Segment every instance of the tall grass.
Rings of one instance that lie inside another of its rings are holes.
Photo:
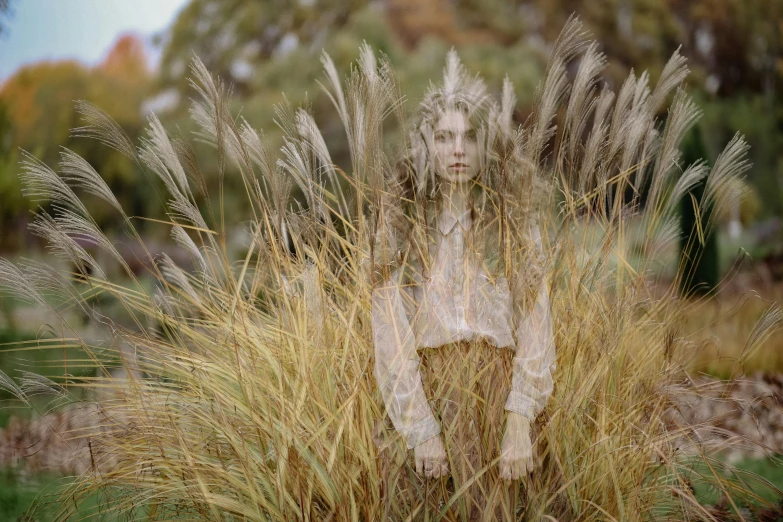
[[[352,158],[348,170],[333,164],[317,126],[308,112],[280,106],[277,122],[287,135],[282,151],[270,150],[261,134],[229,113],[225,88],[195,59],[192,82],[198,94],[191,113],[201,130],[194,143],[171,139],[155,116],[151,118],[148,136],[138,148],[97,107],[79,105],[87,124],[75,133],[97,139],[126,155],[162,180],[168,191],[170,236],[192,259],[187,271],[165,255],[150,260],[154,292],[141,282],[92,219],[76,193],[86,192],[110,205],[143,247],[143,240],[99,174],[74,153],[64,152],[61,175],[27,155],[23,175],[28,196],[53,202],[51,214],[41,211],[32,229],[48,241],[52,253],[74,263],[71,275],[36,264],[0,263],[0,287],[51,312],[53,319],[62,319],[63,345],[81,347],[97,369],[95,378],[64,377],[58,382],[26,376],[18,382],[0,373],[0,385],[25,401],[38,392],[53,391],[67,400],[72,385],[92,389],[99,404],[95,425],[64,435],[87,441],[92,467],[62,494],[57,517],[65,520],[98,491],[106,501],[92,515],[115,513],[142,519],[255,520],[377,520],[381,512],[379,455],[373,429],[385,414],[374,379],[369,310],[379,210],[395,158],[384,146],[383,129],[389,118],[403,126],[408,119],[390,66],[365,47],[345,82],[325,54],[325,87],[344,125]],[[673,213],[678,201],[696,181],[708,175],[704,204],[722,205],[735,196],[731,181],[745,169],[745,141],[735,137],[709,174],[703,165],[679,166],[678,143],[700,113],[680,87],[688,72],[683,58],[676,52],[653,88],[647,75],[630,75],[617,94],[598,84],[605,59],[572,19],[557,42],[533,115],[525,124],[499,135],[515,165],[530,167],[549,195],[540,202],[545,255],[552,270],[550,288],[557,352],[554,394],[539,421],[538,469],[520,484],[519,520],[716,520],[695,499],[678,447],[694,428],[669,423],[666,412],[686,380],[678,356],[693,345],[680,331],[682,306],[674,290],[653,293],[647,267],[629,265],[628,217],[645,225],[647,250],[678,239]],[[205,142],[214,148],[222,175],[235,172],[243,182],[252,211],[246,218],[251,240],[243,257],[231,257],[224,216],[232,211],[207,192],[194,150]],[[65,311],[77,306],[105,327],[107,342],[97,345],[84,339],[65,320]],[[114,298],[130,320],[127,327],[84,303],[95,292]],[[92,244],[126,272],[130,286],[110,281],[84,242]],[[747,488],[715,478],[735,506],[750,500]],[[121,378],[103,363],[106,350],[115,352],[125,370]],[[780,322],[775,311],[753,334],[760,339]],[[306,209],[290,205],[294,185],[304,194]],[[203,197],[218,211],[203,215],[196,202]],[[508,194],[510,224],[514,224],[513,185]],[[390,515],[406,513],[402,498]]]
[[[783,373],[783,353],[780,349],[783,333],[778,327],[754,343],[747,342],[757,336],[754,330],[773,304],[781,301],[781,287],[778,283],[765,286],[761,282],[757,291],[746,288],[734,293],[725,292],[721,299],[695,299],[688,304],[687,315],[682,330],[691,337],[696,348],[685,364],[694,372],[702,372],[724,379],[757,373]]]

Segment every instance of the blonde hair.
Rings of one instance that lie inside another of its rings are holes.
[[[468,75],[455,50],[453,48],[448,54],[442,85],[431,84],[415,115],[409,132],[410,148],[405,162],[413,175],[411,181],[415,192],[420,195],[434,196],[437,186],[432,159],[432,153],[434,129],[442,115],[449,109],[465,113],[476,131],[481,143],[481,138],[486,138],[487,109],[490,101],[485,84],[479,77]]]
[[[512,84],[506,79],[500,103],[490,95],[483,80],[476,75],[469,75],[453,48],[448,54],[442,84],[430,86],[412,120],[409,132],[409,147],[391,177],[389,190],[383,203],[383,226],[379,227],[380,237],[376,237],[375,259],[379,265],[397,265],[403,259],[428,265],[426,244],[432,240],[432,226],[440,193],[440,183],[433,163],[434,130],[445,111],[454,110],[465,113],[475,132],[479,146],[481,169],[474,181],[471,201],[474,221],[487,258],[496,258],[498,269],[507,271],[509,253],[501,251],[512,245],[503,245],[509,227],[525,226],[529,218],[533,186],[533,171],[523,158],[520,145],[516,140],[516,129],[511,129],[514,101]],[[514,219],[509,222],[507,211],[513,211]]]

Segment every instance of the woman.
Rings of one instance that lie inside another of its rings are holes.
[[[517,480],[533,468],[530,426],[550,396],[555,359],[547,290],[535,252],[540,251],[540,235],[524,204],[511,211],[505,199],[511,191],[498,191],[492,185],[524,180],[524,175],[509,176],[507,169],[521,169],[519,162],[509,161],[502,120],[509,107],[496,111],[479,79],[467,77],[453,50],[445,71],[443,87],[431,89],[422,103],[412,138],[413,200],[407,244],[401,266],[387,274],[373,291],[372,317],[377,379],[389,417],[408,449],[413,449],[416,474],[430,480],[452,476],[432,486],[404,471],[404,451],[392,441],[383,444],[385,495],[410,495],[411,515],[417,518],[428,510],[437,510],[464,519],[513,519],[517,488],[498,479]],[[524,295],[533,288],[534,305],[526,307]],[[508,229],[511,223],[527,228],[527,235]],[[500,432],[505,409],[506,426],[501,443]]]

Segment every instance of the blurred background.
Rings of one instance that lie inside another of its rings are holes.
[[[598,39],[610,61],[604,79],[616,90],[630,71],[648,71],[653,84],[670,55],[678,48],[688,58],[692,72],[687,87],[704,111],[698,130],[686,140],[687,158],[705,157],[710,163],[735,132],[744,133],[751,145],[753,167],[746,179],[745,202],[720,214],[715,247],[704,261],[714,265],[702,279],[711,287],[734,265],[740,247],[750,255],[746,266],[770,284],[777,279],[783,246],[780,219],[783,212],[783,106],[778,102],[783,91],[783,2],[764,0],[597,0],[474,1],[470,0],[301,0],[294,2],[267,0],[176,0],[135,2],[76,0],[67,3],[38,0],[0,0],[0,230],[0,250],[7,254],[36,251],[41,245],[25,231],[31,203],[22,197],[18,175],[19,149],[23,149],[55,167],[63,146],[83,155],[103,175],[130,214],[155,217],[162,208],[157,184],[119,154],[88,140],[68,137],[70,128],[80,125],[73,101],[86,99],[110,113],[134,139],[142,136],[147,117],[154,111],[172,133],[191,137],[189,67],[193,53],[233,88],[233,110],[276,141],[275,103],[310,104],[337,164],[345,164],[346,148],[338,119],[317,83],[321,76],[320,52],[325,49],[345,72],[363,40],[387,55],[397,71],[410,111],[431,79],[439,77],[446,51],[454,45],[469,68],[481,74],[495,90],[507,74],[514,83],[519,104],[515,119],[521,124],[527,116],[553,42],[568,16],[575,12]],[[238,221],[243,217],[243,189],[227,178],[224,196]],[[216,156],[207,150],[199,158],[217,191]],[[672,274],[676,261],[674,266],[662,266],[663,275]]]
[[[348,165],[341,123],[317,83],[322,77],[321,52],[326,49],[342,72],[347,71],[363,41],[387,55],[397,72],[410,113],[431,81],[439,79],[447,50],[455,46],[468,68],[482,75],[492,89],[499,91],[506,74],[513,81],[519,101],[515,121],[525,122],[555,38],[572,12],[580,16],[609,58],[604,80],[617,90],[629,73],[648,71],[653,85],[669,57],[677,49],[688,58],[691,71],[687,89],[704,111],[700,122],[683,143],[684,162],[705,158],[710,164],[736,131],[747,136],[753,167],[744,179],[744,202],[717,215],[717,227],[697,248],[684,252],[676,246],[655,253],[660,257],[658,279],[663,287],[672,281],[678,266],[685,264],[692,276],[678,287],[684,298],[705,300],[700,317],[684,318],[684,332],[703,338],[704,351],[694,358],[693,369],[717,377],[754,374],[777,375],[783,371],[782,337],[774,336],[738,369],[735,356],[764,308],[782,296],[783,260],[783,0],[137,0],[131,3],[121,0],[0,0],[0,255],[11,259],[47,257],[42,243],[25,228],[36,205],[23,197],[18,171],[22,148],[55,168],[64,146],[83,156],[102,174],[130,216],[163,217],[160,181],[147,175],[122,155],[94,141],[70,137],[70,129],[80,125],[73,101],[87,100],[107,111],[136,140],[143,138],[147,117],[157,113],[170,133],[191,139],[194,127],[188,115],[193,89],[188,81],[191,58],[195,54],[233,89],[232,113],[243,117],[275,144],[281,142],[274,120],[276,103],[309,104],[337,164]],[[43,371],[54,366],[45,354],[3,353],[2,343],[44,336],[47,322],[34,310],[0,296],[0,369],[11,375],[20,368]],[[241,249],[247,212],[244,190],[238,177],[227,176],[223,186],[227,220],[235,230],[236,248]],[[41,484],[34,479],[27,490],[16,471],[8,471],[7,482],[14,484],[13,494],[0,493],[0,515],[22,511]],[[102,206],[90,210],[129,259],[142,259]],[[221,183],[215,153],[206,145],[197,152],[210,192],[217,194]],[[152,252],[169,250],[168,229],[149,221],[137,220]],[[0,410],[0,426],[7,439],[25,430],[11,425],[26,414],[9,406]],[[681,211],[681,236],[691,237],[704,215],[695,214],[687,197]],[[0,470],[17,463],[3,461],[0,439]]]

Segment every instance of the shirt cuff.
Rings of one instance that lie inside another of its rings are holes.
[[[429,415],[416,423],[406,430],[405,437],[408,449],[412,449],[416,446],[440,434],[441,428],[439,424],[433,416]]]
[[[534,401],[529,397],[516,390],[511,390],[509,394],[504,408],[509,411],[515,412],[530,420],[531,422],[535,420],[536,414]]]

